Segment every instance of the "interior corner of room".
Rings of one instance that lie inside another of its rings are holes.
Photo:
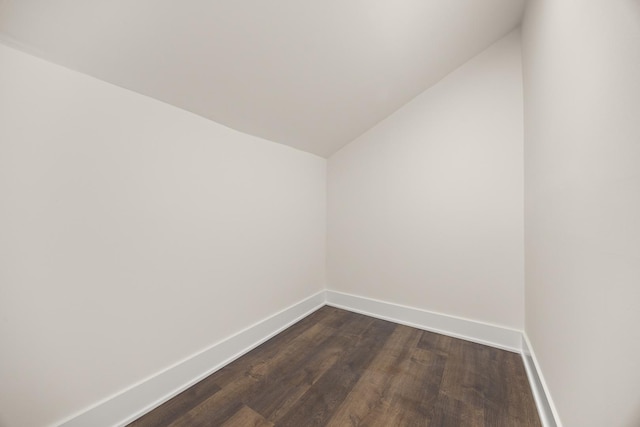
[[[64,12],[43,1],[0,2],[0,427],[124,425],[326,305],[520,353],[544,427],[630,427],[640,425],[640,172],[640,2],[629,0],[592,1],[552,0],[460,2],[478,9],[474,17],[433,2],[377,2],[360,15],[356,2],[314,4],[295,22],[254,1],[245,12],[227,2],[217,2],[230,19],[215,30],[232,38],[211,40],[215,55],[205,58],[202,39],[184,45],[175,35],[206,27],[205,14],[187,19],[166,9],[119,1],[77,7],[85,22],[65,24]],[[408,40],[431,33],[451,37],[428,52],[443,59],[436,68]],[[445,17],[423,26],[415,9],[434,6]],[[153,8],[157,27],[134,26]],[[239,62],[236,69],[215,66],[220,59]],[[322,20],[334,21],[336,34],[323,29]],[[199,91],[210,79],[228,82]],[[162,81],[169,73],[177,80],[174,87]],[[256,46],[271,53],[263,57],[250,50]],[[286,54],[300,61],[283,67]],[[169,71],[169,58],[184,65]],[[505,25],[498,32],[498,6]],[[158,31],[171,22],[173,34]],[[337,63],[321,63],[322,54]],[[173,46],[177,56],[163,56]]]

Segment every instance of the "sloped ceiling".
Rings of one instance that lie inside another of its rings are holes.
[[[518,25],[525,0],[103,0],[0,0],[0,40],[38,56],[187,110],[238,130],[326,157],[354,139]]]

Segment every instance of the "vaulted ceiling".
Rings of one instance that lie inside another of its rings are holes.
[[[524,0],[112,0],[0,0],[0,40],[38,56],[117,85],[171,104],[241,131],[326,157],[354,139],[517,26],[521,17]]]

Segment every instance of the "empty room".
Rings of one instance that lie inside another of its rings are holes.
[[[308,426],[551,427],[640,427],[640,0],[213,0],[209,1],[125,0],[0,0],[0,427],[304,427]]]

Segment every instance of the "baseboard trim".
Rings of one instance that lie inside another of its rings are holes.
[[[519,353],[521,349],[521,340],[522,332],[517,330],[463,318],[428,311],[416,308],[344,293],[331,290],[327,290],[327,305],[340,308],[389,321],[462,339]]]
[[[541,421],[543,427],[562,427],[557,411],[553,402],[532,347],[527,335],[521,331],[477,321],[428,311],[416,308],[330,290],[326,290],[326,297],[327,305],[401,324],[503,349],[521,354]]]
[[[562,427],[527,335],[517,330],[468,319],[428,311],[416,308],[330,290],[317,293],[233,335],[188,358],[177,363],[163,371],[80,412],[55,425],[61,427],[101,427],[124,426],[170,399],[289,327],[323,306],[327,305],[417,328],[503,349],[521,354],[543,427]]]
[[[543,427],[562,427],[558,414],[537,361],[537,359],[527,335],[525,332],[522,336],[522,356],[532,392],[534,397],[540,418]]]
[[[325,305],[325,291],[321,291],[233,335],[147,379],[57,424],[60,427],[99,427],[124,426],[158,406],[259,345],[288,327]]]

